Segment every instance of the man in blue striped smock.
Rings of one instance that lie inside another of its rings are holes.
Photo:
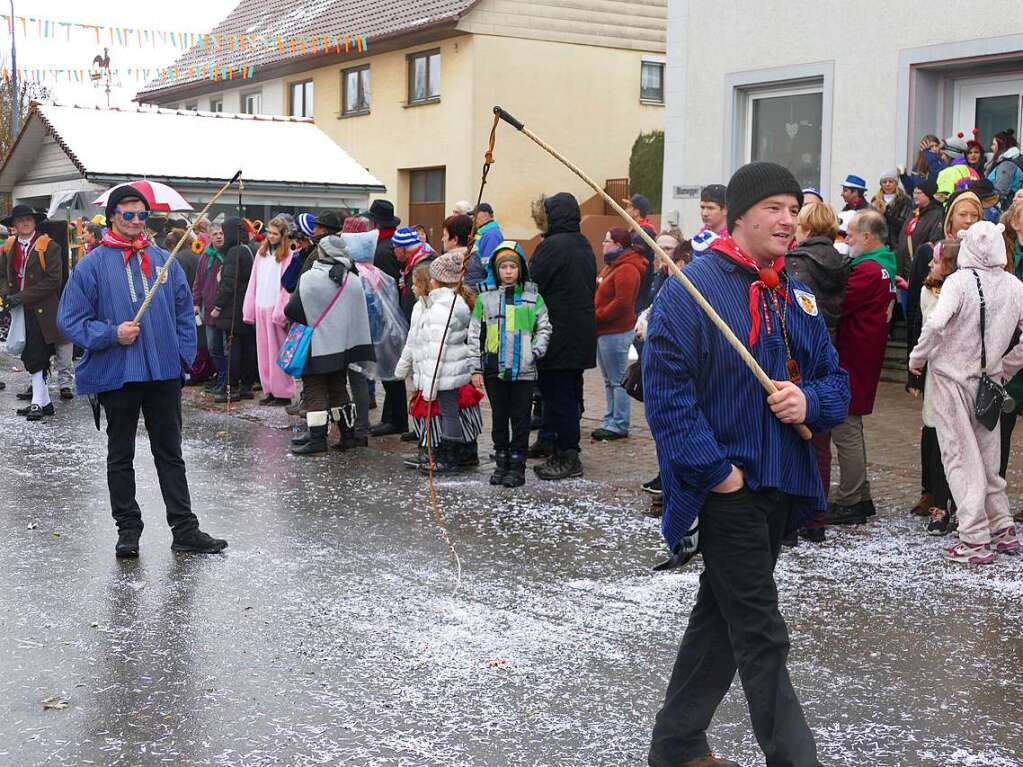
[[[791,425],[805,423],[812,431],[826,431],[845,420],[850,395],[847,375],[841,368],[811,290],[786,276],[784,264],[802,200],[801,188],[787,168],[757,161],[737,170],[727,186],[727,233],[715,239],[704,256],[686,267],[686,274],[748,348],[780,390],[769,398],[732,348],[677,280],[668,281],[653,304],[643,362],[646,414],[656,442],[664,493],[663,533],[677,563],[685,560],[697,539],[704,566],[699,590],[653,733],[648,763],[653,767],[738,767],[711,754],[705,732],[738,669],[756,737],[770,767],[819,767],[815,743],[787,672],[788,630],[779,610],[773,573],[784,533],[827,506],[811,443],[802,441]]]
[[[108,197],[106,216],[111,228],[99,246],[83,259],[73,271],[60,303],[58,321],[63,334],[86,351],[75,373],[77,392],[97,399],[106,414],[108,443],[107,475],[112,511],[119,533],[114,553],[121,558],[138,557],[143,520],[136,498],[134,459],[137,427],[140,414],[144,417],[176,552],[217,553],[228,544],[201,531],[191,505],[181,447],[181,386],[184,372],[190,369],[196,353],[196,328],[191,292],[180,264],[173,263],[140,324],[133,319],[169,254],[151,243],[143,231],[150,207],[143,194],[128,185],[115,189]]]

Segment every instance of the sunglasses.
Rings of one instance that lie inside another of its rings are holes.
[[[150,211],[128,211],[117,209],[116,213],[122,216],[124,221],[131,221],[137,218],[141,222],[145,222],[150,216]]]

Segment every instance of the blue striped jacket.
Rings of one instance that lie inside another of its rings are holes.
[[[76,389],[80,395],[121,389],[125,383],[176,379],[192,366],[196,353],[196,329],[192,297],[183,269],[176,261],[168,271],[168,283],[157,290],[150,306],[141,321],[141,332],[133,344],[124,347],[117,342],[117,326],[122,322],[132,320],[145,297],[146,285],[150,285],[170,254],[154,245],[147,249],[154,276],[144,280],[137,258],[132,258],[127,269],[121,251],[102,246],[93,250],[73,269],[59,305],[58,323],[66,338],[84,349],[85,353],[76,370]]]
[[[727,341],[677,280],[669,279],[652,306],[643,358],[645,413],[656,443],[664,494],[663,536],[673,551],[701,510],[710,489],[726,479],[733,463],[744,471],[747,484],[751,489],[774,488],[795,498],[793,525],[826,505],[812,444],[802,440],[793,428],[778,421],[766,403],[766,393]],[[850,394],[847,374],[841,367],[809,288],[792,280],[786,318],[793,355],[799,366],[807,402],[806,425],[815,432],[829,430],[846,418]],[[684,268],[687,276],[745,344],[751,328],[748,293],[753,277],[713,250]],[[772,310],[769,325],[765,317],[752,353],[772,380],[787,381],[786,350],[777,315]]]

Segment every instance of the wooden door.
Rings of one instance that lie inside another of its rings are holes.
[[[445,201],[445,171],[443,167],[409,171],[409,217],[408,226],[422,225],[426,230],[428,241],[433,248],[439,252],[442,234],[442,225],[447,213]]]

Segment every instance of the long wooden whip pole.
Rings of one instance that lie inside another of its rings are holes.
[[[166,275],[179,250],[193,230],[196,223],[204,218],[206,214],[215,202],[241,177],[242,172],[240,169],[211,199],[195,219],[187,228],[184,234],[175,246],[168,259],[158,272],[157,278],[149,290],[133,321],[138,323],[149,307],[156,291],[165,280]]]
[[[496,115],[529,138],[565,166],[596,192],[618,213],[652,250],[658,259],[684,287],[724,336],[727,342],[732,346],[769,395],[776,393],[778,388],[745,346],[700,292],[656,242],[624,209],[593,180],[575,165],[499,106],[495,106],[493,110]],[[792,425],[804,440],[811,440],[812,432],[803,424]]]

